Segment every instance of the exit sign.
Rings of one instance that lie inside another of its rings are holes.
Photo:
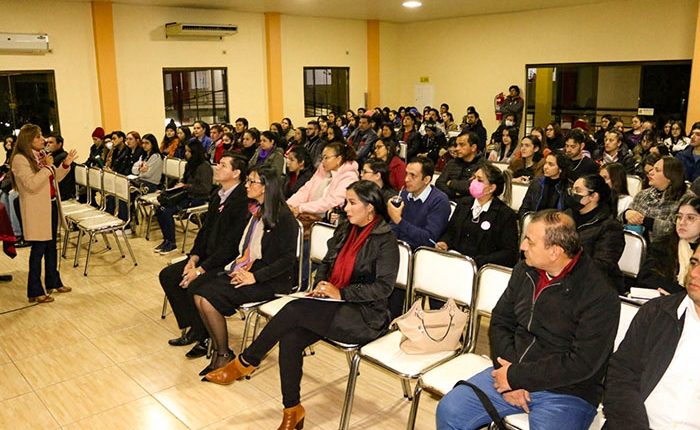
[[[419,79],[420,83],[429,83],[430,81],[429,77],[427,76],[421,76]]]
[[[638,108],[638,115],[649,116],[653,116],[654,114],[654,108]]]

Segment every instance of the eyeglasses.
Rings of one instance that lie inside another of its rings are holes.
[[[590,190],[586,189],[584,190],[588,193],[586,194],[579,194],[579,190],[574,190],[573,188],[569,188],[568,190],[567,188],[567,192],[570,196],[577,195],[583,197],[590,195],[593,192]]]
[[[264,182],[260,180],[256,180],[246,179],[245,185],[257,184],[264,184]]]
[[[684,214],[678,213],[675,217],[675,223],[679,223],[685,220],[690,223],[694,223],[699,220],[700,220],[700,215],[696,214]]]

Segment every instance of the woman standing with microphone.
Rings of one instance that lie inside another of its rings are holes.
[[[11,156],[10,162],[14,186],[19,193],[20,207],[23,223],[24,238],[31,244],[27,293],[29,302],[48,303],[55,300],[48,294],[52,289],[61,292],[70,292],[71,288],[63,285],[57,270],[56,236],[58,224],[57,191],[54,185],[54,176],[60,182],[70,170],[70,166],[77,154],[75,150],[70,151],[60,166],[54,168],[52,156],[45,153],[44,149],[46,144],[39,127],[32,124],[25,124],[20,130],[16,145]],[[41,282],[41,262],[43,258],[45,265],[45,289]]]

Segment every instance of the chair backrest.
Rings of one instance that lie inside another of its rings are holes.
[[[90,189],[98,191],[102,191],[102,170],[92,167],[88,171],[88,185]]]
[[[413,296],[411,302],[415,301],[415,296],[419,294],[434,297],[444,301],[452,297],[458,304],[472,308],[473,304],[476,275],[477,271],[475,262],[469,257],[456,253],[442,251],[434,248],[420,247],[413,253],[413,268],[411,278],[411,291]]]
[[[633,197],[641,191],[643,183],[642,178],[636,175],[626,175],[626,179],[629,195]]]
[[[103,190],[105,194],[112,195],[116,195],[115,186],[115,182],[117,174],[113,172],[105,171],[102,176],[103,182]]]
[[[187,162],[186,160],[181,160],[179,161],[178,174],[178,179],[180,179],[184,178],[184,174]]]
[[[484,315],[490,315],[495,306],[506,288],[511,277],[512,269],[506,267],[493,264],[486,264],[480,268],[477,277],[477,282],[475,306],[474,311],[470,313],[471,326],[469,334],[469,342],[466,349],[472,353],[476,346],[476,339],[478,332],[478,317]]]
[[[219,185],[215,178],[216,165],[211,165],[212,171],[212,185],[217,186]]]
[[[311,226],[310,241],[310,245],[309,258],[312,263],[320,263],[327,253],[327,242],[333,235],[336,227],[328,223],[316,222]]]
[[[508,169],[509,165],[508,163],[500,162],[493,162],[491,163],[502,171],[500,172],[503,172]]]
[[[88,188],[88,169],[86,165],[80,164],[75,164],[75,173],[76,191],[78,191],[78,186]]]
[[[509,205],[514,211],[518,211],[526,194],[529,185],[518,183],[512,183],[511,201]]]
[[[399,157],[405,160],[406,160],[407,154],[407,144],[403,142],[399,142]]]
[[[450,213],[448,218],[448,222],[451,219],[457,207],[457,203],[453,201],[450,201]]]
[[[644,261],[646,256],[646,241],[642,236],[635,232],[624,230],[625,246],[622,254],[618,262],[619,269],[627,276],[634,277],[638,275],[641,265]]]
[[[522,243],[525,238],[526,233],[527,229],[528,226],[534,216],[534,212],[528,212],[526,213],[525,213],[520,221],[520,243]]]
[[[297,218],[298,229],[297,244],[296,255],[298,264],[297,271],[297,284],[294,289],[294,293],[295,292],[306,288],[302,285],[303,277],[303,261],[304,255],[303,250],[304,246],[303,225]]]
[[[636,314],[639,309],[639,306],[629,302],[621,301],[621,310],[616,337],[614,343],[614,347],[613,351],[616,351],[620,344],[624,338],[629,327]]]
[[[130,184],[129,180],[126,176],[115,174],[113,179],[114,189],[114,193],[117,199],[130,203],[131,192],[130,194]]]
[[[432,174],[431,185],[435,186],[438,179],[441,173],[442,172],[434,172],[433,176]]]
[[[396,282],[396,286],[405,290],[409,286],[411,274],[412,264],[412,251],[410,245],[403,241],[398,241],[400,261],[399,259],[399,267]]]
[[[163,171],[164,177],[172,179],[178,179],[180,176],[179,168],[181,160],[178,158],[173,158],[169,157],[165,159]]]

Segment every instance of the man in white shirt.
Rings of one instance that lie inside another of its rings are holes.
[[[686,292],[663,297],[650,301],[639,310],[618,350],[611,359],[608,370],[604,398],[604,408],[607,429],[674,429],[681,430],[700,429],[700,334],[700,247],[690,259],[690,267],[685,279]]]

